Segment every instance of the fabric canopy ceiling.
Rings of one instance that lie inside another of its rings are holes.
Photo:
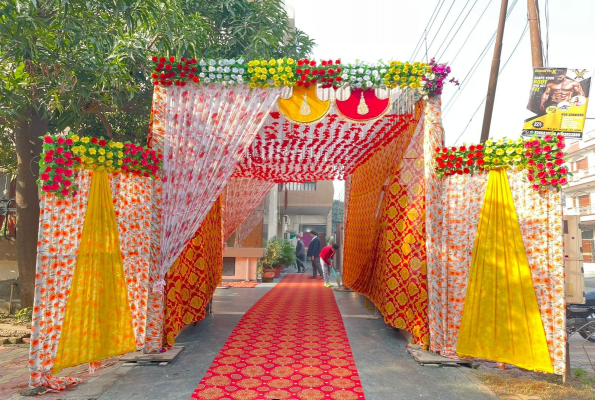
[[[348,101],[354,103],[353,109],[359,104],[364,104],[363,95],[354,91],[343,101],[337,100],[329,103],[327,112],[319,112],[324,115],[311,124],[298,123],[300,115],[289,115],[282,98],[277,102],[276,107],[267,117],[261,129],[246,152],[243,160],[237,167],[233,176],[237,178],[249,178],[280,183],[287,182],[300,182],[326,180],[343,180],[379,149],[384,147],[413,121],[412,107],[417,99],[413,96],[403,96],[403,92],[398,92],[389,98],[381,99],[374,96],[366,97],[364,111],[371,113],[376,109],[381,110],[373,120],[357,119],[357,110],[351,115],[346,115]],[[305,113],[318,109],[323,101],[318,99],[316,93],[310,93],[306,96],[299,91],[295,96],[301,96],[293,102],[307,104]],[[303,105],[300,111],[303,117],[304,110]]]

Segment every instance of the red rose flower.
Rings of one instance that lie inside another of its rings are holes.
[[[199,83],[199,78],[196,76],[192,78],[195,83]]]
[[[541,185],[548,185],[549,183],[550,182],[546,179],[541,179],[540,182]]]
[[[538,170],[544,170],[545,168],[544,164],[542,163],[538,163],[540,164],[536,164],[538,165],[536,166]]]
[[[557,172],[555,170],[551,169],[548,171],[548,173],[551,177],[552,176],[556,175]]]
[[[483,150],[484,146],[483,148],[483,145],[480,144],[476,146],[476,150],[480,151]]]
[[[559,180],[558,184],[559,183],[561,185],[565,185],[567,183],[567,179],[563,177]]]
[[[485,161],[482,159],[477,159],[477,165],[481,166],[481,165],[485,164]]]
[[[547,163],[546,164],[546,168],[549,169],[553,168],[554,164],[550,162],[549,162]]]
[[[564,149],[565,147],[565,146],[564,142],[558,142],[556,145],[557,148],[560,149]]]
[[[92,145],[93,144],[97,144],[98,143],[98,139],[95,137],[94,136],[91,140]]]
[[[436,147],[435,150],[435,152],[440,152],[441,148],[440,147]]]
[[[533,147],[538,147],[540,145],[540,141],[537,139],[533,141],[532,144]]]
[[[456,171],[456,174],[461,175],[463,174],[463,171],[459,169]]]
[[[561,167],[563,168],[559,168],[561,169],[559,170],[561,174],[566,174],[568,173],[568,169],[565,167]]]
[[[478,152],[475,153],[475,157],[477,158],[481,158],[483,155],[483,153],[478,151]]]
[[[550,182],[552,186],[556,186],[558,184],[558,180],[556,178],[552,178]]]
[[[475,163],[474,162],[472,159],[470,159],[466,161],[466,165],[471,166]]]
[[[47,163],[49,163],[53,161],[53,156],[48,154],[46,154],[44,158],[44,161]]]
[[[543,151],[548,153],[551,152],[552,148],[551,146],[547,145],[545,147],[544,145]]]
[[[335,64],[341,64],[341,60],[339,59],[338,58],[335,62]]]
[[[57,183],[63,182],[62,181],[63,179],[61,175],[56,175],[53,177],[53,181]]]
[[[329,69],[328,72],[328,74],[332,75],[333,74],[336,72],[332,69]]]
[[[529,165],[533,166],[535,165],[535,161],[533,159],[529,159],[528,162]]]
[[[159,62],[165,62],[165,58],[164,57],[160,57],[159,60]]]
[[[544,155],[544,157],[546,160],[550,160],[552,158],[552,154],[550,153],[548,153]]]
[[[536,147],[533,152],[534,152],[535,155],[541,155],[543,151],[543,149],[539,147]]]
[[[67,167],[71,167],[73,164],[74,163],[72,159],[68,159],[65,163],[65,164]]]
[[[451,151],[456,152],[457,150],[457,149],[454,145],[452,148],[451,146]]]
[[[158,57],[154,56],[152,58],[153,63],[154,62],[158,62]]]
[[[49,144],[54,143],[54,142],[53,138],[49,136],[45,136],[44,138],[44,142]]]
[[[475,154],[471,152],[467,154],[467,158],[470,159],[474,158],[474,156]]]
[[[443,149],[442,147],[442,152],[445,153],[447,153],[448,150],[445,146]]]
[[[337,81],[342,81],[342,77],[340,76],[338,76],[334,79]]]
[[[555,162],[556,165],[560,165],[564,164],[564,160],[562,159],[556,159]]]
[[[547,134],[542,138],[547,142],[551,142],[553,140],[553,136],[551,134]]]
[[[68,159],[71,159],[72,157],[72,153],[68,151],[64,153],[64,157]]]
[[[172,64],[175,60],[175,56],[174,58],[173,56],[169,58],[169,60]]]
[[[533,184],[533,189],[537,191],[540,189],[540,185],[536,184],[534,186]]]
[[[58,154],[62,154],[64,150],[63,149],[62,147],[57,147],[56,149],[56,153]]]
[[[316,67],[316,61],[311,61],[310,64],[310,66],[314,67],[315,65]]]
[[[444,163],[440,162],[439,161],[438,166],[440,169],[446,168],[445,167],[446,165]]]
[[[524,147],[527,149],[531,148],[532,146],[532,142],[530,141],[528,141],[524,143]]]
[[[533,181],[534,180],[534,176],[532,175],[528,175],[528,179],[529,181]]]
[[[180,72],[180,77],[183,77],[181,78],[185,77],[185,72],[181,71],[183,72]]]
[[[73,171],[71,169],[67,169],[64,171],[64,175],[68,177],[71,177],[73,175]]]
[[[62,182],[63,186],[68,187],[72,186],[71,185],[71,181],[67,180],[65,180]]]
[[[43,181],[48,181],[49,179],[49,175],[44,173],[40,175],[40,179]]]
[[[328,65],[327,64],[327,62],[323,60],[322,62],[321,60],[321,65],[324,66]]]
[[[565,139],[563,135],[558,135],[557,138],[559,141],[564,141]]]
[[[310,87],[311,86],[310,82],[305,82],[305,84],[304,84],[306,88]]]
[[[461,168],[462,166],[463,165],[459,162],[455,163],[455,165],[456,168]]]
[[[68,138],[67,138],[65,142],[66,145],[73,145],[74,143],[72,139]]]
[[[459,151],[464,152],[466,151],[466,147],[464,146],[460,146],[459,149]]]
[[[303,66],[304,62],[302,60],[298,60],[297,63],[298,66]]]
[[[103,140],[99,140],[98,144],[100,145],[98,146],[104,147],[108,144],[107,143],[106,141],[102,139]]]
[[[339,73],[341,73],[342,69],[340,68],[336,68],[336,72]]]
[[[301,81],[297,81],[297,85],[299,86],[303,86],[303,82]]]
[[[452,161],[455,160],[455,156],[454,154],[450,154],[448,157],[448,159]]]
[[[167,71],[171,71],[172,67],[173,66],[169,64],[165,66],[165,68]]]
[[[448,168],[452,168],[453,167],[453,163],[450,161],[449,160],[446,164],[446,165]]]
[[[467,174],[470,173],[470,169],[469,168],[465,168],[464,167],[463,172]]]
[[[69,193],[69,189],[65,189],[67,188],[61,190],[61,194],[64,196],[67,196]]]
[[[542,171],[540,172],[536,175],[540,178],[545,178],[546,174],[545,171]]]

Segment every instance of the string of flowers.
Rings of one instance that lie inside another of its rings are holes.
[[[40,162],[40,177],[37,184],[46,192],[55,194],[61,198],[71,195],[76,195],[78,188],[76,184],[76,174],[78,170],[83,169],[112,172],[124,172],[142,176],[154,178],[162,166],[162,154],[143,146],[137,146],[128,142],[123,143],[94,137],[80,137],[74,133],[67,136],[48,135],[43,138],[43,151]]]
[[[290,58],[246,60],[242,58],[235,59],[203,60],[170,57],[168,58],[154,56],[152,60],[154,65],[154,71],[151,76],[154,85],[173,86],[184,86],[188,83],[202,84],[217,83],[227,85],[248,84],[252,88],[286,87],[301,86],[308,87],[319,85],[324,88],[334,88],[347,87],[369,89],[398,87],[416,89],[424,95],[441,94],[447,77],[452,70],[446,64],[439,64],[433,59],[428,63],[394,61],[371,63],[360,61],[350,64],[342,64],[341,60],[327,60],[317,61],[309,59],[294,60]],[[454,84],[459,85],[457,81],[450,79]]]
[[[565,162],[563,149],[565,148],[564,137],[548,134],[541,138],[534,136],[525,142],[522,138],[515,139],[508,139],[488,140],[483,144],[445,148],[436,148],[436,172],[439,177],[479,173],[496,168],[514,168],[520,171],[526,169],[528,170],[527,177],[533,185],[533,189],[538,190],[547,187],[551,187],[559,189],[568,182],[567,178],[569,174],[568,168],[563,165]]]

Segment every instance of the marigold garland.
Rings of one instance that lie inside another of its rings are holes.
[[[375,64],[357,61],[353,64],[342,64],[340,59],[317,61],[309,59],[294,60],[290,58],[246,60],[242,58],[225,60],[201,60],[182,58],[178,60],[174,57],[153,57],[154,71],[151,76],[154,85],[183,86],[190,82],[206,84],[216,82],[227,85],[247,84],[252,88],[286,87],[319,85],[323,88],[331,88],[347,87],[368,89],[381,88],[409,88],[418,90],[423,94],[441,94],[446,78],[450,72],[450,68],[444,64],[437,64],[434,59],[427,63],[391,61],[387,62],[380,61]]]
[[[62,198],[71,195],[76,195],[78,189],[75,178],[77,170],[84,169],[112,172],[125,172],[154,178],[162,165],[162,154],[158,153],[143,146],[137,146],[128,142],[107,141],[103,138],[89,137],[80,137],[74,134],[66,136],[48,135],[43,138],[43,151],[40,162],[40,177],[38,184],[44,192],[52,193]]]
[[[528,178],[533,184],[533,189],[538,190],[545,187],[551,187],[559,189],[568,182],[567,178],[569,174],[568,168],[563,165],[565,162],[563,149],[565,148],[564,137],[560,135],[556,136],[548,134],[541,138],[534,136],[525,142],[522,138],[515,139],[508,139],[488,140],[483,144],[446,148],[436,148],[436,172],[439,177],[454,175],[471,174],[497,168],[515,168],[519,170],[528,169]]]

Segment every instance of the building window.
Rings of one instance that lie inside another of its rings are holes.
[[[280,186],[280,190],[284,190],[285,188],[289,191],[316,191],[316,182],[306,182],[302,183],[290,182],[292,183],[281,184]]]
[[[582,232],[582,239],[588,240],[593,239],[593,231],[591,230],[585,230],[583,231]]]
[[[583,207],[590,206],[590,195],[588,194],[586,195],[578,196],[578,199],[579,207]]]
[[[235,258],[233,257],[223,257],[223,262],[222,275],[225,276],[235,276]]]
[[[587,158],[585,158],[576,162],[576,168],[577,170],[588,169],[588,162]]]

